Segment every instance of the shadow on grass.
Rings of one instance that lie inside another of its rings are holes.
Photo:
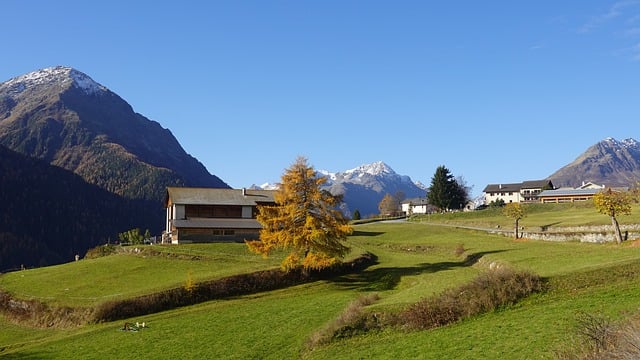
[[[403,276],[410,276],[428,273],[434,273],[447,270],[472,266],[478,262],[484,255],[503,252],[509,250],[496,250],[491,251],[472,253],[459,261],[447,261],[435,263],[425,263],[407,267],[383,267],[352,274],[337,277],[329,281],[331,281],[340,286],[351,289],[358,289],[362,291],[381,291],[394,289],[399,283]]]
[[[354,230],[351,236],[368,236],[366,237],[374,236],[378,236],[384,234],[384,232],[370,231],[366,231]]]
[[[551,227],[562,223],[560,222],[556,222],[554,223],[543,225],[540,226],[541,231],[546,231]]]
[[[29,359],[38,360],[42,359],[53,358],[50,354],[44,352],[24,351],[18,351],[14,353],[4,354],[0,350],[0,357],[3,359]]]

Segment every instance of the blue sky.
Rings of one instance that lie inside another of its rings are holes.
[[[342,171],[381,159],[397,172],[428,185],[438,165],[445,165],[456,176],[462,176],[478,195],[487,183],[504,183],[545,178],[605,137],[640,139],[638,116],[640,109],[640,1],[332,1],[73,1],[3,0],[0,82],[37,69],[58,65],[73,66],[123,97],[134,110],[170,129],[188,153],[199,159],[209,170],[235,188],[277,180],[299,155],[305,156],[317,170]]]

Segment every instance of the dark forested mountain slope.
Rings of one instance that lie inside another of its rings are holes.
[[[148,228],[153,231],[161,231],[157,227],[158,219],[162,219],[163,210],[155,201],[127,199],[86,182],[79,176],[59,167],[53,166],[43,161],[28,157],[0,146],[0,240],[0,271],[17,268],[23,265],[28,267],[49,265],[73,260],[76,254],[83,256],[87,249],[97,245],[117,240],[117,234],[133,227]]]
[[[117,95],[79,71],[68,67],[54,67],[37,71],[14,78],[0,84],[0,144],[26,155],[39,158],[82,176],[86,181],[128,198],[162,200],[166,186],[180,186],[229,187],[221,179],[209,173],[199,161],[187,154],[169,130],[133,111],[130,105]]]

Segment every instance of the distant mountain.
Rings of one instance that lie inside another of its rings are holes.
[[[560,169],[548,177],[556,187],[578,187],[584,182],[591,182],[608,186],[635,186],[640,179],[640,143],[631,138],[620,141],[609,137],[588,148],[584,153],[577,157],[574,161]]]
[[[76,173],[87,181],[114,193],[133,199],[150,199],[158,202],[162,200],[167,186],[230,187],[220,179],[209,173],[203,165],[193,157],[187,154],[169,130],[133,111],[132,107],[120,97],[78,70],[67,67],[52,67],[29,73],[0,83],[0,144],[23,154],[38,158]]]
[[[386,194],[394,195],[398,193],[403,193],[405,198],[426,197],[427,188],[419,182],[413,182],[409,176],[397,174],[390,166],[381,161],[370,164],[365,164],[355,168],[341,172],[330,172],[322,169],[318,173],[328,178],[325,188],[334,194],[342,194],[345,205],[342,209],[345,214],[349,216],[357,209],[363,217],[379,214],[378,205]],[[259,186],[253,184],[254,188],[272,189],[277,186],[267,183]]]
[[[76,254],[84,256],[86,250],[98,245],[116,241],[118,233],[130,229],[132,223],[140,227],[142,231],[153,226],[163,214],[161,207],[152,212],[148,201],[127,199],[85,182],[81,177],[61,168],[21,154],[0,146],[0,203],[2,207],[0,219],[0,272],[21,267],[43,266],[72,261]]]

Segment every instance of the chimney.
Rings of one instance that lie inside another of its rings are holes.
[[[246,188],[243,187],[242,190],[242,195],[245,196],[246,196]]]

